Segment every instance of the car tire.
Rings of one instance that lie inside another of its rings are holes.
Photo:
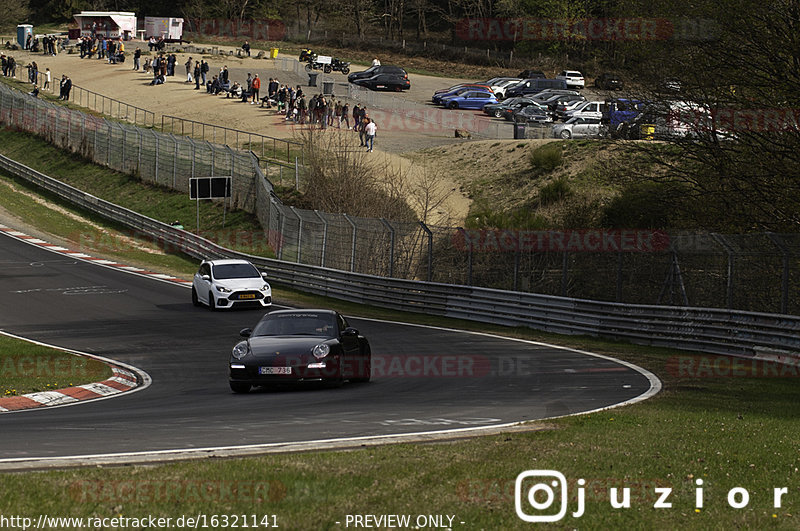
[[[570,131],[565,129],[566,130],[562,130],[560,134],[560,138],[565,139],[570,139],[572,136]]]
[[[371,353],[369,349],[367,349],[366,356],[366,360],[364,364],[364,375],[355,378],[351,378],[351,382],[356,383],[365,383],[370,381],[371,377]]]
[[[446,106],[450,109],[458,109],[458,104],[455,102],[451,102]]]
[[[192,300],[192,305],[196,307],[201,306],[199,299],[198,299],[196,290],[193,286],[192,289],[192,294],[191,292]]]
[[[501,118],[503,113],[499,110],[495,110],[493,114],[495,118]]]
[[[215,300],[212,293],[210,292],[209,291],[208,298],[208,306],[211,311],[215,311],[216,309]]]
[[[251,385],[248,383],[240,382],[236,382],[230,381],[230,387],[233,392],[239,394],[244,394],[248,393],[251,389]]]

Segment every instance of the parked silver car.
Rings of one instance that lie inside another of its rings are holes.
[[[605,126],[601,124],[601,119],[597,118],[585,118],[575,117],[562,124],[553,125],[552,130],[552,136],[555,138],[560,138],[564,139],[593,137],[595,138],[603,136]]]

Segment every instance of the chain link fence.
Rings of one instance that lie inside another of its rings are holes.
[[[267,241],[281,260],[373,275],[617,302],[723,308],[800,315],[800,234],[765,233],[732,235],[625,230],[520,231],[472,230],[374,218],[361,218],[290,207],[281,203],[252,153],[235,151],[228,147],[109,121],[55,105],[0,85],[0,123],[41,136],[56,146],[81,154],[93,161],[176,190],[188,191],[188,179],[197,176],[232,176],[234,206],[257,214]]]

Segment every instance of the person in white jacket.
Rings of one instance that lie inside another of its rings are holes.
[[[368,122],[365,127],[366,139],[367,151],[372,153],[373,149],[373,145],[377,130],[377,127],[373,119],[368,119],[367,118]]]

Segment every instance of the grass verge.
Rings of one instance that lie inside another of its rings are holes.
[[[34,344],[0,334],[0,398],[23,395],[27,393],[53,390],[105,380],[112,376],[112,370],[105,364],[94,359],[73,355],[56,349]]]

